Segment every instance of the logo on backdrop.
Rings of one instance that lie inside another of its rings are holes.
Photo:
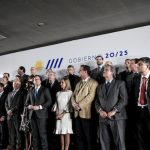
[[[63,58],[59,58],[55,59],[49,59],[46,65],[46,69],[51,69],[54,68],[52,69],[59,68],[60,68],[61,64],[62,64]]]
[[[41,60],[37,60],[35,64],[35,68],[36,67],[38,71],[42,70],[42,69],[44,66],[44,62]]]

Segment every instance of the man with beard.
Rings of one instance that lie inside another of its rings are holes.
[[[101,55],[97,55],[99,56],[96,56],[95,61],[96,59],[97,67],[98,68],[93,69],[91,72],[91,78],[95,79],[99,84],[103,83],[105,80],[103,76],[103,69],[104,71],[103,64],[103,60],[104,60],[102,56]]]

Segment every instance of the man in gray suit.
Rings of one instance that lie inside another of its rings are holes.
[[[6,99],[5,106],[7,114],[7,119],[9,134],[9,143],[10,145],[8,147],[9,150],[16,150],[16,146],[17,148],[17,150],[21,150],[21,134],[19,130],[21,119],[21,115],[23,107],[24,97],[23,91],[21,89],[21,81],[17,80],[14,80],[13,83],[13,91],[9,93]]]
[[[127,103],[127,93],[124,81],[115,80],[113,77],[114,73],[114,69],[113,66],[107,65],[105,66],[104,67],[104,71],[103,75],[105,79],[105,83],[101,84],[97,89],[95,105],[96,110],[99,115],[99,124],[100,138],[101,150],[112,150],[113,146],[116,150],[125,150],[125,119],[127,118],[126,113],[125,107]]]

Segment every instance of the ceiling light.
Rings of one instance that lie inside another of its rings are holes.
[[[7,38],[7,37],[4,36],[0,34],[0,40],[3,40]]]
[[[40,27],[41,27],[45,25],[45,23],[41,22],[40,22],[36,24]]]

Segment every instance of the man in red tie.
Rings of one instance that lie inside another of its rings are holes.
[[[138,66],[139,76],[136,76],[134,79],[133,90],[134,88],[134,97],[136,109],[135,117],[136,117],[135,131],[135,135],[138,149],[141,150],[150,150],[150,144],[149,140],[150,136],[150,58],[146,57],[143,57],[139,59]]]

